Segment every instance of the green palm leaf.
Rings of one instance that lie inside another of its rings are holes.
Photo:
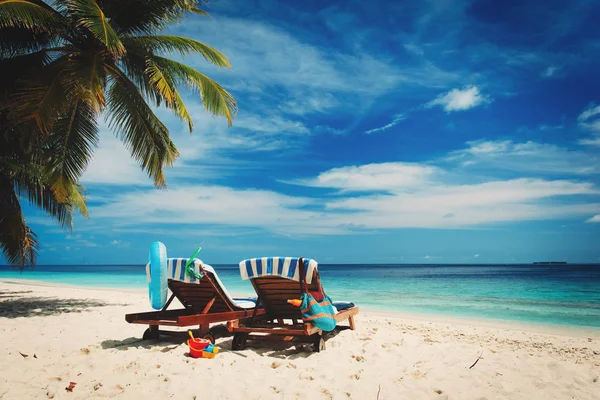
[[[110,127],[116,130],[121,140],[125,143],[133,157],[140,163],[142,167],[153,179],[157,187],[166,187],[163,170],[163,166],[171,166],[179,153],[170,138],[168,130],[148,105],[136,85],[117,69],[113,68],[108,71],[115,80],[110,87],[107,99],[109,112],[108,117]]]
[[[81,175],[85,170],[92,156],[92,149],[96,146],[98,138],[98,129],[94,112],[88,102],[78,101],[70,111],[57,121],[48,139],[49,143],[49,152],[54,155],[49,164],[52,174],[51,180],[56,199],[60,202],[67,202],[72,191],[71,187],[76,183]]]
[[[103,43],[110,52],[117,58],[123,56],[126,50],[117,33],[110,24],[103,11],[95,0],[68,0],[66,4],[70,12],[77,20],[78,25],[87,28],[99,41]]]
[[[0,58],[4,59],[8,58],[12,58],[29,54],[42,50],[46,47],[59,42],[59,40],[55,36],[45,32],[38,32],[26,28],[16,27],[5,27],[0,29]]]
[[[198,71],[184,64],[168,59],[161,57],[155,56],[151,59],[164,71],[168,71],[176,80],[194,90],[198,90],[202,98],[205,108],[214,115],[223,116],[227,118],[229,125],[232,125],[232,117],[237,111],[237,105],[233,96],[217,83]]]
[[[25,81],[11,99],[14,112],[21,116],[24,120],[33,119],[41,132],[46,133],[50,131],[58,116],[68,109],[70,105],[68,95],[68,90],[64,85],[63,79],[65,72],[60,65],[55,65],[51,68],[46,69],[44,74],[33,77]]]
[[[26,224],[23,216],[18,197],[14,189],[12,181],[5,177],[0,176],[0,228],[0,248],[4,254],[8,262],[13,265],[17,265],[22,269],[27,265],[34,265],[36,259],[39,246],[36,235]]]
[[[162,35],[155,35],[151,36],[140,36],[128,38],[125,42],[126,48],[128,42],[136,45],[136,48],[140,48],[144,49],[146,53],[152,54],[157,52],[172,53],[178,52],[182,55],[187,55],[193,53],[200,54],[209,62],[221,67],[231,67],[225,55],[219,51],[203,43],[193,39],[178,36]]]
[[[58,202],[54,196],[54,193],[48,183],[50,176],[47,169],[38,164],[32,163],[13,163],[7,166],[11,172],[11,176],[14,183],[15,190],[18,195],[27,198],[31,204],[42,209],[49,215],[57,219],[60,225],[64,227],[72,227],[72,215],[68,204]]]
[[[110,17],[111,24],[120,32],[128,34],[148,34],[155,33],[163,29],[170,24],[179,20],[188,13],[193,13],[203,15],[208,15],[197,6],[203,1],[198,0],[103,0],[101,3],[106,15]]]
[[[167,107],[173,109],[178,116],[185,121],[187,122],[191,133],[193,129],[193,123],[185,104],[175,87],[175,82],[170,74],[165,74],[152,59],[147,59],[147,65],[146,74],[154,87],[160,94],[165,101]]]
[[[70,187],[68,193],[67,203],[71,213],[78,211],[81,215],[85,217],[89,217],[86,203],[85,190],[83,186],[79,183],[76,183]]]
[[[0,0],[0,28],[16,27],[25,28],[39,32],[55,32],[61,28],[65,28],[66,25],[63,17],[45,4],[46,3],[27,0]]]

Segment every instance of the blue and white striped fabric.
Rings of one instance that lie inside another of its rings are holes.
[[[190,283],[195,283],[198,281],[195,277],[185,273],[185,266],[188,260],[187,258],[167,258],[167,278],[183,282]],[[214,273],[214,269],[210,266],[205,264],[199,259],[194,259],[193,267],[196,272],[200,274],[200,265],[202,264],[203,268],[207,271]],[[147,282],[151,282],[150,270],[150,266],[149,262],[146,266]]]
[[[251,309],[255,308],[256,300],[249,298],[232,298],[226,288],[223,284],[212,266],[205,264],[200,259],[195,259],[193,264],[195,272],[200,273],[200,270],[199,266],[202,265],[204,271],[212,274],[216,282],[216,285],[220,287],[223,293],[230,303],[244,309]],[[185,265],[189,258],[167,258],[167,278],[188,283],[199,283],[198,279],[185,273]],[[146,266],[147,282],[151,282],[150,267],[149,262]]]
[[[244,260],[239,263],[241,279],[245,280],[265,276],[278,276],[292,280],[299,281],[299,271],[298,264],[299,258],[289,257],[263,257]],[[313,275],[319,264],[313,259],[304,258],[304,263],[306,274],[306,282],[310,285]]]

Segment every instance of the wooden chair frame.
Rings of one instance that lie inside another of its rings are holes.
[[[206,270],[200,265],[200,270],[203,276],[198,283],[189,283],[168,279],[168,287],[172,293],[165,305],[160,311],[156,311],[128,314],[124,317],[128,323],[149,325],[148,329],[144,332],[143,339],[158,339],[160,334],[172,335],[180,333],[175,331],[159,330],[159,326],[185,327],[197,325],[199,330],[199,335],[210,340],[214,344],[218,331],[209,329],[211,323],[232,323],[253,316],[262,316],[266,311],[262,308],[246,309],[236,306],[225,293],[211,272]],[[176,297],[184,307],[183,309],[168,310],[169,306]]]
[[[313,343],[313,349],[318,352],[325,349],[325,343],[322,330],[309,323],[303,323],[300,309],[288,303],[288,299],[300,298],[303,292],[300,284],[296,281],[276,276],[265,276],[250,279],[253,286],[258,296],[256,312],[248,319],[228,322],[227,329],[234,334],[232,345],[233,350],[239,350],[244,348],[248,340],[279,341],[293,341],[309,343]],[[359,308],[355,306],[338,312],[335,316],[336,322],[340,323],[347,319],[351,330],[355,329],[354,316],[358,314]],[[315,268],[311,283],[306,286],[310,293],[324,293],[318,271]],[[304,271],[304,261],[301,257],[298,262],[300,271]],[[258,312],[259,305],[263,305],[265,311],[261,316]]]

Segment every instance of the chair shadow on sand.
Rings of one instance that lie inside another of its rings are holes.
[[[65,313],[79,313],[95,307],[114,306],[119,304],[100,302],[101,301],[82,299],[67,299],[61,298],[29,296],[32,291],[0,291],[0,317],[9,318],[14,318],[36,316],[48,316],[57,315]]]
[[[267,344],[263,342],[248,342],[247,350],[239,351],[232,350],[232,334],[223,331],[218,340],[216,345],[221,349],[219,353],[232,353],[244,357],[248,356],[244,353],[254,352],[264,357],[269,357],[292,360],[296,359],[309,357],[313,353],[310,344],[294,342],[270,342]],[[158,347],[165,347],[160,351],[164,353],[175,350],[185,343],[189,337],[187,330],[177,332],[173,332],[168,335],[161,336],[159,340],[154,339],[144,340],[140,337],[132,337],[121,340],[106,340],[101,343],[101,347],[105,350],[127,350],[131,348],[141,348],[150,349]],[[330,340],[341,332],[351,327],[345,326],[338,326],[331,332],[325,334],[326,340]],[[187,352],[183,355],[189,356]],[[192,330],[193,334],[197,331]]]

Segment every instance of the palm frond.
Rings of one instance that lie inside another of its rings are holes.
[[[49,133],[58,116],[62,115],[68,108],[70,104],[68,94],[68,88],[65,87],[63,79],[65,72],[58,64],[51,68],[44,68],[44,73],[24,79],[22,84],[18,86],[11,98],[11,106],[14,112],[25,120],[31,119],[35,120],[39,130],[44,133]]]
[[[193,90],[198,90],[202,98],[205,108],[214,115],[226,117],[230,126],[232,123],[232,117],[237,111],[237,107],[236,102],[232,95],[217,83],[200,72],[184,64],[163,57],[155,56],[151,58],[158,66],[176,79],[180,83],[186,85]]]
[[[158,52],[169,53],[173,53],[177,52],[183,56],[194,53],[202,55],[207,61],[220,67],[231,67],[225,55],[219,51],[199,41],[189,38],[179,36],[167,35],[154,35],[150,36],[139,36],[128,38],[123,42],[127,48],[127,42],[137,44],[136,48],[140,48],[144,49],[146,53],[154,53]]]
[[[68,204],[62,203],[55,199],[54,192],[48,183],[50,176],[47,169],[38,164],[30,163],[23,165],[12,165],[11,168],[16,193],[20,196],[27,198],[32,205],[42,209],[49,215],[56,219],[59,224],[63,227],[72,227],[72,214]]]
[[[80,183],[76,183],[70,187],[68,196],[67,203],[71,212],[78,211],[83,216],[87,218],[89,215],[87,208],[85,193],[85,189]]]
[[[0,228],[0,248],[8,262],[12,265],[19,266],[22,270],[26,265],[31,266],[35,265],[39,246],[36,234],[26,225],[18,197],[14,189],[12,180],[5,177],[0,177]]]
[[[165,28],[170,24],[179,20],[188,13],[207,15],[204,11],[200,10],[199,5],[204,2],[201,0],[154,0],[150,1],[146,0],[97,0],[117,31],[127,34],[150,34],[155,33]]]
[[[205,11],[199,8],[199,6],[204,1],[200,0],[179,0],[180,6],[185,11],[204,16],[209,17],[209,14]]]
[[[67,0],[67,7],[72,15],[77,19],[78,25],[87,28],[94,36],[94,37],[104,44],[109,51],[117,58],[121,57],[125,54],[126,50],[118,35],[109,22],[101,8],[95,0]]]
[[[95,120],[96,116],[89,103],[78,100],[66,114],[57,121],[49,135],[49,151],[53,156],[49,163],[52,175],[51,179],[52,187],[58,202],[67,203],[73,186],[85,170],[92,156],[93,147],[97,145],[98,135],[98,127]]]
[[[5,27],[0,29],[0,59],[4,59],[17,57],[37,52],[55,44],[60,43],[60,38],[47,32],[40,32],[20,27]]]
[[[15,105],[15,95],[23,84],[24,78],[31,76],[41,76],[40,72],[50,60],[47,54],[43,51],[39,51],[33,53],[11,58],[0,58],[0,110],[4,110],[8,108],[14,109]]]
[[[105,61],[100,54],[87,54],[87,53],[78,58],[72,58],[69,63],[68,75],[64,80],[68,85],[72,87],[72,98],[85,102],[90,105],[95,113],[99,113],[103,111],[106,103],[104,94],[106,83],[106,72],[104,66]]]
[[[193,123],[188,111],[183,100],[176,89],[172,76],[163,73],[163,72],[153,60],[147,58],[147,66],[146,73],[150,81],[154,87],[160,94],[165,101],[167,107],[172,109],[180,118],[187,122],[191,133],[193,129]]]
[[[153,112],[134,83],[130,80],[116,67],[109,71],[113,79],[107,99],[108,111],[107,117],[111,128],[115,129],[119,137],[126,145],[132,156],[140,163],[142,167],[153,179],[156,187],[166,187],[163,170],[164,166],[170,167],[179,154],[169,135],[169,131]]]
[[[85,196],[85,188],[79,183],[75,183],[66,189],[67,195],[63,202],[58,201],[55,196],[55,193],[51,186],[52,176],[48,168],[38,163],[30,162],[21,162],[18,160],[11,162],[4,158],[0,160],[0,174],[10,177],[14,184],[15,191],[18,195],[27,199],[32,205],[42,209],[49,215],[57,220],[62,227],[72,229],[72,217],[74,212],[77,211],[86,218],[88,214]]]
[[[26,28],[38,32],[54,32],[66,26],[64,18],[58,13],[44,3],[30,0],[0,0],[0,28],[16,27],[21,28]]]

